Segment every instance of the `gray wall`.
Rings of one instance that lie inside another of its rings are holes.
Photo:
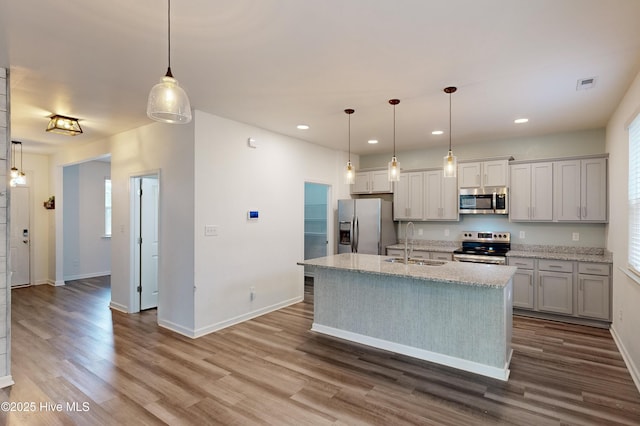
[[[507,216],[481,215],[461,216],[460,222],[416,222],[416,239],[454,241],[459,240],[461,231],[477,230],[504,231],[512,233],[512,244],[551,245],[586,247],[605,247],[606,239],[606,224],[521,223],[509,221]],[[565,157],[605,153],[606,134],[604,129],[561,133],[537,137],[527,137],[497,141],[481,142],[457,146],[453,141],[453,150],[459,161],[497,157],[511,156],[518,160],[528,160]],[[426,168],[441,167],[447,148],[444,142],[441,147],[412,151],[398,151],[397,156],[404,170]],[[360,168],[386,168],[390,154],[378,154],[360,157]],[[399,238],[404,238],[404,223],[398,231]],[[579,241],[573,241],[572,237],[575,232],[579,233]],[[519,238],[521,230],[526,238]]]

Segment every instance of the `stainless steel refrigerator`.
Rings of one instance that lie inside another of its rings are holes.
[[[386,246],[397,243],[392,214],[392,203],[378,198],[368,198],[366,199],[352,199],[338,200],[338,253],[348,253],[375,254],[382,255],[386,254]]]

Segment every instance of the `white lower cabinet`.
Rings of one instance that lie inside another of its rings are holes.
[[[530,309],[530,310],[535,309],[535,297],[534,266],[535,262],[534,259],[524,258],[509,258],[507,263],[511,266],[516,266],[518,269],[513,278],[513,306],[517,308]]]
[[[421,250],[414,250],[411,256],[412,258],[427,259],[439,260],[452,261],[452,252],[433,252]],[[387,256],[400,257],[404,257],[404,249],[394,249],[389,248],[386,250]]]
[[[573,274],[569,273],[565,273],[542,271],[538,271],[538,311],[557,313],[568,314],[573,314]]]
[[[433,260],[439,260],[452,261],[453,257],[452,253],[448,252],[430,252],[429,254],[429,258]]]
[[[539,312],[561,321],[564,319],[587,324],[601,323],[601,321],[609,322],[611,318],[611,266],[607,263],[601,263],[559,260],[508,257],[507,261],[510,266],[518,267],[513,279],[513,307],[523,312],[527,311],[532,313]]]
[[[578,315],[585,317],[607,320],[610,320],[610,294],[611,288],[609,274],[610,276],[610,269],[608,264],[584,263],[580,263],[578,273]]]

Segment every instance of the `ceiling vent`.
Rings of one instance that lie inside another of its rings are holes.
[[[595,86],[597,79],[597,77],[589,77],[591,78],[578,79],[577,83],[576,90],[585,90],[593,88]]]

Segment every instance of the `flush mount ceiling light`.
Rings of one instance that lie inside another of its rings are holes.
[[[355,169],[352,164],[350,160],[350,123],[351,115],[356,111],[353,109],[345,109],[344,111],[348,116],[348,161],[345,168],[345,183],[350,185],[355,182]]]
[[[311,127],[308,125],[304,124],[300,124],[296,126],[297,129],[302,130],[307,130]]]
[[[147,114],[149,118],[161,122],[173,124],[185,124],[191,122],[192,116],[189,99],[185,91],[179,86],[178,82],[173,76],[171,71],[170,6],[170,0],[168,0],[168,68],[165,76],[161,78],[160,83],[156,84],[151,90],[149,94],[147,106]]]
[[[72,136],[74,136],[84,133],[79,123],[78,119],[70,117],[59,115],[52,115],[48,125],[46,131],[49,132]]]
[[[400,180],[400,164],[397,159],[396,154],[396,120],[395,109],[396,105],[400,103],[400,100],[396,99],[392,99],[388,101],[393,107],[393,155],[391,160],[388,164],[388,180],[391,182],[396,182]]]
[[[516,124],[521,124],[526,123],[530,120],[527,118],[517,118],[519,119],[515,119],[514,122]]]
[[[433,132],[432,130],[432,135],[442,135],[444,132],[441,130],[434,130]]]
[[[457,91],[457,87],[446,87],[443,91],[449,95],[449,147],[448,154],[444,157],[443,164],[443,177],[451,177],[455,178],[457,173],[457,158],[452,153],[452,141],[451,110],[451,94]]]
[[[368,139],[368,144],[377,144],[379,141],[375,139],[370,139],[369,141]]]

